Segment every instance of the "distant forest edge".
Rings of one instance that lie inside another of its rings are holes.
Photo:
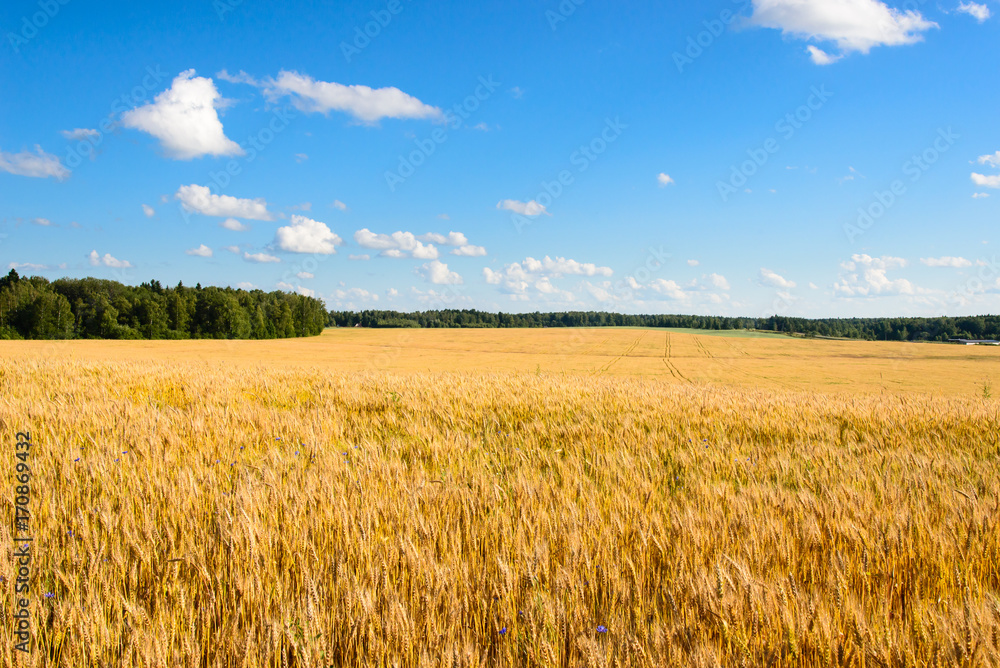
[[[380,310],[353,312],[327,311],[323,302],[316,298],[283,292],[195,286],[164,287],[156,280],[132,287],[115,281],[91,278],[53,280],[37,276],[23,278],[14,269],[0,279],[0,339],[197,339],[204,338],[257,339],[288,338],[319,335],[325,327],[430,328],[640,327],[771,331],[790,335],[897,341],[946,341],[950,339],[1000,339],[1000,316],[992,315],[963,317],[803,319],[775,315],[763,318],[684,315],[635,315],[606,312],[502,313],[452,309],[409,313]]]
[[[867,340],[910,341],[944,341],[955,338],[978,339],[1000,339],[1000,316],[941,317],[933,318],[880,318],[808,319],[778,316],[762,318],[683,315],[636,315],[602,312],[523,313],[519,314],[482,312],[474,310],[445,310],[410,313],[376,310],[357,312],[330,311],[328,325],[343,327],[356,326],[375,328],[521,328],[544,327],[619,327],[684,328],[708,330],[758,330],[813,337],[831,337]]]
[[[163,288],[157,280],[131,287],[114,281],[90,278],[49,280],[43,277],[21,278],[14,269],[0,280],[0,339],[57,339],[88,338],[115,339],[265,339],[313,336],[322,333],[329,315],[322,300],[297,294],[199,286]]]

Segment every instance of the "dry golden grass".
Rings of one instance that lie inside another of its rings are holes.
[[[939,359],[925,362],[943,375],[932,387],[964,387],[953,395],[797,391],[793,374],[779,376],[788,387],[741,381],[732,385],[613,373],[647,347],[648,334],[616,362],[564,374],[532,332],[521,332],[527,370],[417,371],[431,357],[461,370],[485,340],[494,348],[519,345],[513,337],[475,332],[460,355],[461,333],[439,333],[439,345],[386,354],[389,363],[308,358],[308,341],[257,346],[257,365],[242,344],[185,344],[189,359],[166,364],[160,344],[128,347],[82,343],[63,348],[64,359],[46,359],[36,344],[5,345],[0,354],[0,424],[10,443],[5,483],[12,491],[14,432],[31,429],[35,552],[32,599],[37,645],[26,666],[996,666],[1000,655],[1000,402],[975,395],[980,374],[957,381]],[[0,562],[0,663],[13,666],[13,538],[8,523],[0,531],[9,556]],[[784,368],[770,341],[733,340],[755,364]],[[725,350],[726,341],[677,342],[677,360],[694,359],[693,349]],[[994,363],[980,351],[926,345],[933,354]],[[284,364],[259,364],[268,350],[284,351]],[[339,347],[329,334],[318,340],[329,356]],[[928,388],[928,379],[898,372],[916,387]],[[902,369],[924,369],[921,359],[903,358]],[[362,333],[350,332],[345,347],[358,346]],[[666,368],[662,359],[650,354],[646,364]]]
[[[4,342],[0,357],[57,357],[79,360],[144,360],[170,362],[189,361],[254,365],[266,360],[268,365],[283,367],[321,366],[334,371],[382,370],[397,372],[442,372],[517,371],[658,378],[678,384],[719,384],[742,387],[763,387],[832,393],[884,392],[889,393],[930,392],[951,395],[977,396],[985,381],[1000,389],[1000,347],[794,339],[786,338],[746,338],[698,335],[649,329],[421,330],[370,330],[347,328],[326,330],[320,337],[271,341],[43,341]]]

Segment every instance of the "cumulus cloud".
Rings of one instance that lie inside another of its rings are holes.
[[[971,176],[972,181],[978,186],[995,189],[1000,188],[1000,175],[984,175],[976,173],[972,173]]]
[[[485,256],[487,253],[485,247],[473,245],[464,245],[456,248],[451,251],[451,255],[472,257]]]
[[[213,253],[212,249],[205,245],[206,244],[201,244],[199,247],[191,249],[186,250],[185,253],[189,255],[203,257],[212,257]]]
[[[250,290],[257,289],[256,285],[250,282],[240,282],[235,286],[239,289],[246,290]]]
[[[51,221],[46,218],[38,217],[31,220],[32,224],[48,227],[53,225]]]
[[[314,274],[307,272],[302,271],[304,272],[299,272],[295,275],[299,278],[303,280],[312,279],[314,278]]]
[[[990,197],[991,196],[987,193],[978,193],[978,192],[972,194],[972,198],[975,199],[981,199]]]
[[[442,234],[434,233],[427,233],[416,238],[423,242],[442,244],[440,245],[461,246],[468,244],[468,240],[463,233],[451,231],[447,236]]]
[[[502,285],[507,292],[522,293],[532,287],[539,289],[539,284],[545,286],[554,278],[560,278],[567,275],[584,276],[611,276],[613,272],[609,267],[600,267],[591,263],[583,263],[561,257],[552,258],[546,255],[542,260],[528,257],[522,262],[516,262],[505,265],[501,270],[495,271],[487,267],[483,268],[483,275],[488,284]]]
[[[762,267],[759,272],[759,278],[762,284],[772,287],[784,289],[788,289],[796,287],[796,283],[785,278],[773,271]]]
[[[979,156],[977,160],[979,164],[989,165],[993,167],[1000,167],[1000,151],[995,152],[997,153]]]
[[[926,266],[931,267],[943,267],[958,268],[971,267],[973,263],[969,260],[961,257],[944,256],[937,258],[921,258],[920,262]]]
[[[846,297],[859,297],[905,295],[913,295],[924,292],[905,279],[891,279],[887,277],[887,271],[907,267],[906,259],[890,256],[874,257],[864,254],[854,254],[849,261],[840,264],[844,272],[833,286],[835,295]]]
[[[334,298],[339,301],[349,300],[368,301],[379,301],[380,295],[362,288],[349,288],[347,289],[337,289],[333,294]]]
[[[433,284],[444,285],[459,285],[464,283],[463,278],[456,272],[449,270],[448,265],[438,260],[433,260],[430,262],[426,263],[417,269],[417,273]]]
[[[398,231],[391,234],[376,234],[364,228],[355,232],[354,240],[362,247],[381,251],[380,255],[392,258],[400,258],[409,257],[432,260],[438,258],[439,254],[437,248],[433,245],[422,243],[416,236],[409,232]]]
[[[240,232],[250,229],[240,221],[234,218],[228,218],[225,220],[220,222],[219,226],[228,230]]]
[[[700,262],[698,260],[694,259],[690,259],[686,261],[686,262],[688,266],[699,266]]]
[[[142,210],[146,217],[152,217],[156,214],[154,208],[146,204],[142,204]]]
[[[346,211],[348,208],[346,204],[337,198],[331,205],[331,207],[341,211]]]
[[[730,290],[730,285],[727,279],[723,276],[717,273],[713,273],[703,277],[710,284],[714,287],[723,290]]]
[[[227,195],[216,195],[211,193],[209,187],[192,184],[180,187],[174,197],[181,202],[185,211],[211,216],[227,218],[231,217],[266,221],[274,219],[272,214],[267,211],[267,203],[263,198],[247,199],[241,199]]]
[[[838,61],[843,57],[842,55],[834,56],[813,45],[807,46],[807,50],[813,63],[821,66],[833,64]]]
[[[661,172],[657,177],[657,181],[661,187],[667,186],[675,183],[674,179],[666,173]]]
[[[255,263],[278,263],[282,260],[279,258],[262,252],[253,254],[244,251],[243,257],[247,261]]]
[[[40,146],[36,144],[34,153],[25,150],[19,153],[7,153],[0,150],[0,170],[16,175],[40,178],[53,177],[61,181],[69,177],[71,171],[64,167],[57,156],[45,152]]]
[[[507,199],[498,203],[496,207],[499,210],[508,210],[521,215],[534,217],[542,214],[551,215],[546,209],[546,207],[533,200],[527,202],[523,202],[516,200]]]
[[[113,268],[127,268],[132,267],[131,263],[125,260],[120,260],[107,253],[101,257],[96,250],[92,250],[88,257],[89,261],[92,266],[101,266],[101,265]]]
[[[278,228],[276,235],[276,242],[279,248],[286,251],[300,253],[332,254],[336,253],[336,246],[342,244],[342,239],[330,230],[326,224],[300,215],[292,215],[291,220],[291,225]]]
[[[188,160],[206,155],[220,156],[241,155],[245,152],[238,144],[226,137],[217,111],[224,103],[211,78],[196,77],[193,68],[180,73],[174,80],[170,88],[156,96],[152,102],[122,114],[122,124],[126,127],[145,132],[159,139],[168,157],[179,160]]]
[[[965,13],[975,18],[977,22],[982,23],[989,19],[991,15],[990,9],[986,5],[973,2],[961,2],[957,9],[960,12]]]
[[[912,44],[923,40],[923,33],[938,26],[914,10],[903,11],[889,7],[879,0],[839,0],[835,1],[805,0],[752,0],[753,12],[750,21],[753,25],[781,30],[784,34],[808,40],[833,42],[844,53],[856,52],[867,53],[874,47]],[[810,50],[811,59],[818,64],[827,64],[840,56],[831,56],[819,49]]]
[[[281,70],[276,78],[266,80],[261,83],[265,93],[272,101],[282,97],[290,97],[296,108],[308,113],[327,113],[334,111],[346,113],[365,123],[374,123],[384,118],[441,120],[444,116],[441,109],[426,104],[394,87],[376,88],[360,85],[345,85],[333,82],[316,81],[309,76],[293,71]]]

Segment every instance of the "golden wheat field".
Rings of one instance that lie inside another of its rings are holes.
[[[1000,666],[1000,403],[991,395],[1000,378],[1000,350],[953,346],[705,336],[652,330],[378,331],[333,329],[314,339],[259,342],[3,342],[0,346],[0,423],[6,442],[6,506],[13,519],[15,431],[31,431],[32,653],[13,651],[16,563],[12,521],[0,528],[8,557],[0,562],[0,658],[5,666]]]

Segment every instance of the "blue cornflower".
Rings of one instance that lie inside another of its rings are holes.
[[[245,446],[240,446],[240,450],[243,450]]]
[[[504,627],[499,631],[500,635],[504,635],[507,633],[507,629],[508,628]]]
[[[123,454],[128,454],[128,451],[123,451],[122,455]]]
[[[299,453],[299,451],[296,451],[295,454],[298,455]]]
[[[115,462],[119,462],[121,460],[117,458],[113,461]]]
[[[276,442],[277,441],[279,441],[282,439],[279,437],[275,437]]]
[[[77,458],[73,461],[78,462],[79,462],[81,458],[77,457],[79,458]]]
[[[52,598],[54,597],[54,593],[50,592],[48,592],[43,595],[47,598]]]
[[[609,630],[604,626],[600,624],[597,628],[597,632],[600,633],[605,633]]]

